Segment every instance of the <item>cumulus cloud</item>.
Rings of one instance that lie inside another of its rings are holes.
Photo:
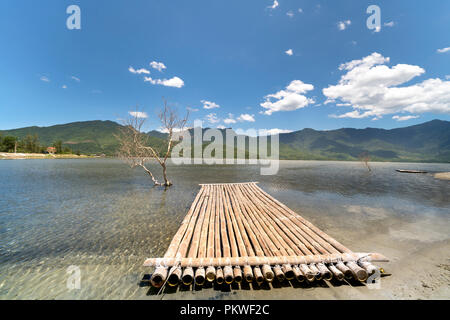
[[[79,78],[75,76],[71,76],[71,79],[75,81],[80,82],[80,79]]]
[[[285,51],[285,55],[286,54],[290,56],[294,55],[293,54],[293,50],[291,49],[289,49]]]
[[[150,82],[152,84],[156,84],[165,86],[169,87],[173,87],[180,88],[184,86],[184,81],[178,77],[177,78],[176,76],[169,79],[154,79],[150,77],[144,77],[144,81],[146,82]]]
[[[212,124],[220,122],[220,120],[217,116],[216,113],[211,113],[207,115],[206,116],[206,120],[210,123]]]
[[[273,4],[267,8],[273,9],[277,8],[279,5],[278,1],[276,0],[274,0]]]
[[[350,24],[351,26],[351,20],[346,20],[344,21],[340,21],[337,23],[338,29],[342,31],[346,29]]]
[[[299,8],[298,11],[299,13],[303,13],[303,9],[301,8]]]
[[[315,103],[314,99],[304,96],[303,94],[314,89],[313,85],[304,83],[299,80],[294,80],[283,90],[281,90],[273,94],[265,95],[265,101],[259,105],[265,109],[267,109],[262,114],[270,115],[274,112],[283,111],[291,111],[305,107],[310,104]]]
[[[147,118],[148,116],[145,112],[133,111],[129,111],[128,113],[132,116],[138,118]]]
[[[258,135],[260,136],[275,135],[284,133],[288,133],[292,132],[292,130],[282,129],[274,128],[272,129],[259,129],[258,131]]]
[[[46,82],[50,82],[50,79],[49,78],[45,76],[41,76],[40,79],[42,81]]]
[[[245,122],[253,122],[255,121],[254,116],[255,115],[245,114],[241,114],[237,119],[238,121]]]
[[[412,115],[406,116],[402,116],[396,115],[391,118],[394,119],[398,121],[404,121],[412,119],[419,118],[419,116]]]
[[[355,60],[342,64],[339,69],[346,72],[341,78],[337,85],[332,85],[323,89],[323,93],[327,98],[326,104],[338,101],[343,104],[350,104],[353,110],[344,114],[330,116],[340,118],[363,118],[371,116],[379,118],[384,115],[407,112],[412,113],[423,113],[427,112],[444,113],[450,113],[450,82],[439,79],[428,79],[421,82],[407,86],[404,85],[412,79],[425,73],[424,69],[418,66],[405,64],[398,64],[392,67],[385,65],[391,60],[376,52],[359,60]]]
[[[235,120],[233,114],[229,113],[228,116],[229,117],[225,119],[222,121],[226,124],[233,124],[237,122],[236,119]]]
[[[150,61],[150,66],[154,69],[158,70],[160,72],[164,69],[166,69],[166,65],[165,67],[164,63],[160,62],[152,61],[151,63]]]
[[[443,53],[450,52],[450,47],[445,47],[447,48],[437,49],[438,54],[439,53]]]
[[[128,69],[129,71],[130,72],[134,74],[150,74],[150,71],[144,68],[138,69],[139,70],[134,69],[131,65]]]
[[[206,109],[220,108],[220,105],[217,104],[211,101],[203,100],[201,100],[201,103],[203,103],[203,108]]]
[[[62,85],[63,90],[64,89],[67,89],[67,86],[66,85]]]

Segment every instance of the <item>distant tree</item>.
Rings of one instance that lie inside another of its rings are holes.
[[[21,148],[22,148],[24,152],[31,153],[39,153],[40,149],[39,141],[38,136],[37,134],[32,135],[28,134],[21,142]]]
[[[62,145],[62,141],[60,140],[58,140],[54,142],[52,146],[56,149],[56,154],[61,154],[63,151]]]
[[[369,164],[370,158],[369,154],[366,152],[364,152],[359,155],[359,159],[368,170],[370,173],[372,170]]]
[[[2,138],[0,135],[0,151],[3,152],[14,152],[16,143],[17,142],[17,138],[12,136],[6,136]]]
[[[119,143],[119,150],[118,155],[121,159],[129,164],[131,168],[139,166],[143,168],[145,172],[149,175],[155,185],[171,186],[172,182],[168,179],[166,162],[173,148],[173,136],[176,131],[184,130],[189,114],[188,112],[184,118],[180,118],[175,110],[168,106],[165,100],[164,105],[158,116],[162,125],[162,129],[167,133],[167,142],[165,150],[159,151],[154,145],[152,146],[149,140],[150,137],[142,131],[143,126],[147,118],[141,117],[142,113],[137,111],[130,117],[123,121],[123,127],[119,129],[119,134],[115,135]],[[155,160],[162,168],[162,173],[164,182],[160,183],[155,177],[145,163],[151,160]]]

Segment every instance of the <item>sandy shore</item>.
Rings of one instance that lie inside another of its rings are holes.
[[[59,154],[53,155],[49,154],[33,153],[7,153],[1,152],[0,155],[0,159],[69,159],[88,158],[92,158],[92,156],[83,155],[69,154]]]
[[[436,173],[434,176],[435,178],[445,180],[450,180],[450,172],[443,172],[441,173]]]

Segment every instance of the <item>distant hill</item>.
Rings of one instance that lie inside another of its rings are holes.
[[[311,129],[305,129],[289,133],[280,134],[280,159],[352,160],[357,160],[359,155],[367,153],[371,160],[382,161],[405,161],[450,162],[450,121],[434,120],[422,124],[389,130],[372,128],[360,129],[345,128],[336,130],[322,131]],[[37,134],[42,145],[50,145],[57,140],[63,141],[63,145],[82,153],[104,153],[108,155],[114,155],[117,149],[118,144],[114,136],[120,126],[117,122],[110,121],[84,121],[46,127],[29,127],[10,130],[0,131],[0,135],[10,135],[22,138],[29,134]],[[152,144],[160,147],[164,146],[165,133],[153,130],[147,133],[151,138]],[[252,138],[246,137],[247,141]]]
[[[46,127],[39,127],[35,126],[3,131],[0,131],[0,134],[14,136],[22,139],[29,134],[33,135],[37,134],[41,145],[49,146],[54,142],[58,140],[62,141],[64,146],[68,147],[75,151],[79,151],[82,153],[98,153],[113,154],[117,147],[117,142],[114,135],[120,125],[112,121],[103,121],[97,120],[93,121],[76,122]]]
[[[450,121],[433,120],[422,124],[407,127],[388,130],[372,128],[360,129],[345,128],[336,130],[324,131],[318,131],[311,129],[306,129],[280,135],[280,157],[286,159],[321,159],[354,160],[363,153],[367,153],[372,160],[407,161],[415,161],[450,162]]]

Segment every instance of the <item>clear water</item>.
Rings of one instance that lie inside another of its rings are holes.
[[[198,183],[259,181],[264,190],[355,251],[381,251],[391,246],[386,240],[448,241],[450,202],[450,182],[436,179],[430,174],[404,174],[395,172],[396,168],[436,171],[450,171],[450,164],[422,164],[372,163],[373,172],[369,174],[362,164],[354,162],[282,161],[277,176],[260,176],[258,166],[210,166],[206,165],[170,166],[169,173],[175,185],[167,190],[151,186],[149,178],[139,168],[131,169],[117,159],[91,159],[87,160],[0,160],[0,299],[132,299],[151,298],[153,293],[140,280],[152,270],[142,267],[144,258],[162,256],[199,188]],[[67,268],[72,265],[80,267],[82,288],[69,290],[67,284],[68,277]],[[397,227],[420,220],[420,240],[415,230]],[[384,234],[389,237],[380,238],[375,235]]]

